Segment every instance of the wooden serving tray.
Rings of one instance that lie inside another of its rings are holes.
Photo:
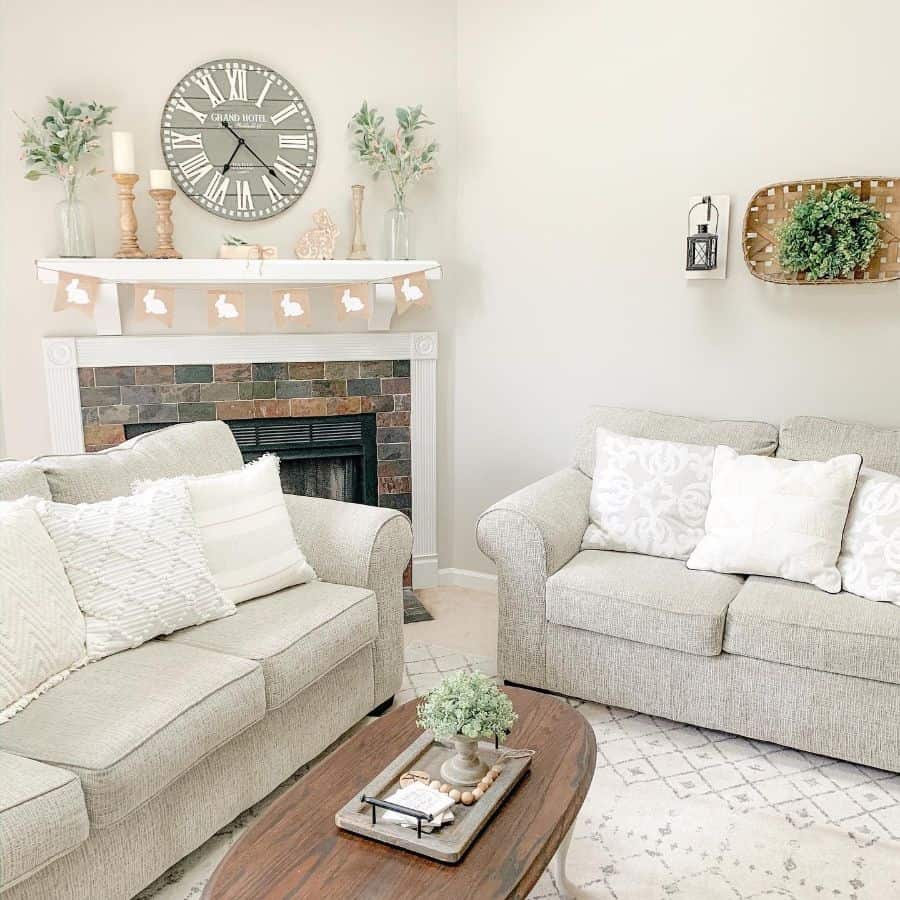
[[[382,810],[376,810],[378,822],[372,824],[372,806],[361,801],[361,796],[383,799],[398,790],[400,776],[412,770],[428,771],[438,780],[441,763],[455,754],[455,750],[436,741],[429,730],[397,757],[357,795],[336,813],[335,822],[339,828],[446,863],[457,863],[531,765],[531,757],[503,760],[503,770],[483,797],[469,807],[457,802],[451,809],[456,820],[418,838],[415,829],[381,822]],[[479,756],[490,767],[506,748],[495,749],[492,743],[479,742]]]
[[[900,179],[866,176],[796,181],[769,185],[757,191],[750,201],[744,216],[742,240],[744,258],[752,274],[765,281],[786,284],[853,284],[883,282],[900,278]],[[811,191],[832,190],[846,185],[852,186],[863,200],[870,202],[886,216],[881,223],[881,236],[884,246],[876,251],[868,267],[854,272],[853,277],[807,280],[804,273],[785,272],[778,263],[776,230],[789,215],[794,204],[808,196]]]

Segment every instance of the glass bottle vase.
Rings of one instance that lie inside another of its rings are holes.
[[[65,198],[57,204],[56,211],[59,234],[59,257],[89,258],[96,256],[92,223],[88,209],[79,197],[77,180],[73,179],[64,179]]]
[[[401,202],[385,213],[385,237],[386,259],[395,260],[406,260],[414,258],[413,242],[412,211]]]

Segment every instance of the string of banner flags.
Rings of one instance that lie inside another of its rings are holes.
[[[54,309],[58,312],[75,307],[93,318],[101,280],[95,276],[59,271]],[[210,328],[223,327],[244,328],[247,306],[245,291],[224,285],[206,289],[207,317]],[[154,320],[170,328],[173,324],[176,305],[176,288],[161,284],[134,284],[134,312],[138,321]],[[273,315],[279,330],[294,325],[310,327],[313,319],[310,289],[282,285],[271,289]],[[355,282],[329,285],[339,320],[371,317],[373,285],[381,282]],[[431,306],[431,298],[425,270],[396,275],[392,280],[397,313],[402,316],[413,306]]]

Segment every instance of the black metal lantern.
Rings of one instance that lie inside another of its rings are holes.
[[[713,204],[710,196],[704,196],[700,201],[692,206],[688,215],[688,229],[686,263],[686,271],[707,271],[715,269],[717,265],[717,252],[719,213],[718,208]],[[691,234],[691,216],[696,207],[706,205],[706,222],[697,224],[697,234]],[[709,231],[711,212],[714,208],[716,213],[715,228],[713,232]]]

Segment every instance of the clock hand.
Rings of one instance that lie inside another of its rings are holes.
[[[263,167],[267,169],[268,174],[275,178],[283,185],[286,183],[283,180],[247,143],[227,122],[223,121],[222,124],[239,142],[239,146],[243,145],[247,150]]]
[[[222,170],[222,174],[225,175],[230,168],[232,162],[240,149],[241,146],[245,144],[245,141],[243,139],[239,139],[235,148],[227,162],[223,165]]]

